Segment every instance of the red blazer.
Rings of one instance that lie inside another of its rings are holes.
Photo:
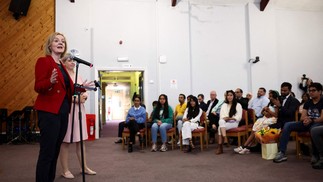
[[[45,111],[51,113],[58,114],[59,111],[64,99],[65,95],[67,94],[70,106],[71,104],[72,96],[74,89],[74,83],[69,76],[70,84],[70,89],[66,90],[64,78],[58,66],[54,60],[51,56],[45,56],[47,57],[42,57],[38,59],[35,68],[35,82],[34,89],[38,94],[34,107],[37,110]],[[54,68],[56,68],[58,75],[56,84],[51,84],[50,79],[51,75]],[[64,66],[62,68],[66,71],[67,75],[69,75]]]

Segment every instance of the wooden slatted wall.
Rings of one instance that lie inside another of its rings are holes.
[[[43,46],[47,38],[54,30],[55,22],[54,18],[55,2],[54,0],[32,0],[28,11],[27,16],[23,16],[16,21],[9,9],[10,0],[1,0],[0,3],[0,108],[8,108],[8,115],[15,110],[21,110],[26,106],[33,106],[37,95],[34,90],[34,68],[37,58],[44,55]]]

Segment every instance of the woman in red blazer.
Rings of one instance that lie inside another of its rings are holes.
[[[70,110],[72,95],[74,89],[73,82],[60,60],[64,55],[66,51],[66,41],[64,35],[56,32],[50,35],[45,45],[46,57],[40,57],[37,62],[35,68],[35,84],[34,88],[38,95],[34,107],[38,112],[39,124],[41,136],[40,141],[40,148],[36,172],[36,182],[49,182],[54,181],[55,177],[57,160],[59,153],[61,144],[66,133],[68,121],[68,115]]]

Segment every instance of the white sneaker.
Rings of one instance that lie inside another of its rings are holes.
[[[153,144],[151,151],[152,152],[156,152],[157,151],[157,147],[156,144]]]
[[[160,152],[166,152],[168,150],[166,145],[164,144],[163,144],[160,149]]]
[[[243,150],[239,152],[239,154],[244,155],[245,154],[249,154],[250,152],[250,150],[246,148],[243,148]]]
[[[172,144],[173,142],[172,138],[169,142],[168,140],[168,144]]]
[[[235,147],[234,152],[238,153],[242,151],[244,149],[242,148],[244,147],[240,146],[236,148]]]
[[[178,140],[177,145],[180,146],[180,141],[179,142]]]

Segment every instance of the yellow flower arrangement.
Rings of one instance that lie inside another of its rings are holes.
[[[280,133],[281,130],[279,129],[267,127],[265,127],[259,131],[255,133],[257,140],[258,138],[261,143],[277,143]]]

